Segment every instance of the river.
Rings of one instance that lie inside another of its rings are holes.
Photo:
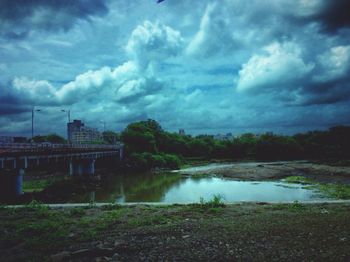
[[[323,200],[327,199],[315,190],[307,189],[303,185],[286,183],[282,181],[239,181],[215,177],[198,177],[184,176],[178,173],[171,172],[156,173],[149,173],[117,174],[111,174],[106,177],[100,188],[90,192],[77,194],[67,201],[73,203],[89,202],[93,201],[98,202],[112,202],[123,203],[146,202],[177,203],[192,203],[199,202],[201,198],[205,201],[212,199],[214,195],[221,195],[223,202],[255,201],[270,202],[309,201],[316,200]],[[205,171],[206,166],[196,167]],[[211,169],[211,166],[206,167]]]

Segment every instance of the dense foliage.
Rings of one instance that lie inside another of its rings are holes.
[[[121,135],[121,139],[125,143],[127,155],[134,165],[141,168],[164,167],[168,167],[175,168],[179,166],[183,157],[194,157],[210,159],[242,159],[275,160],[310,159],[331,158],[350,158],[350,127],[344,126],[334,127],[327,131],[316,131],[290,136],[277,135],[272,133],[267,133],[259,135],[248,133],[238,136],[231,140],[216,140],[213,136],[207,135],[201,135],[194,137],[187,135],[182,135],[165,131],[161,127],[155,120],[148,120],[129,124]]]

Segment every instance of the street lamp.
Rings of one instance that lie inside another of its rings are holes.
[[[61,109],[61,112],[63,112],[67,113],[68,122],[67,125],[67,136],[68,144],[71,144],[71,139],[70,128],[69,128],[71,120],[70,117],[70,110],[68,109]]]
[[[106,128],[106,122],[104,120],[100,120],[101,123],[103,123],[103,132],[105,132]]]
[[[65,109],[61,109],[61,112],[66,112],[67,113],[68,123],[70,123],[71,122],[70,117],[70,110]]]
[[[32,128],[31,133],[32,131],[32,140],[33,142],[34,132],[34,118],[35,112],[39,112],[42,110],[40,109],[35,109],[35,106],[33,106],[32,111]]]

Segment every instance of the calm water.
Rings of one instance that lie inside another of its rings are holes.
[[[132,202],[153,202],[176,203],[188,203],[199,202],[200,198],[204,198],[204,200],[210,200],[215,195],[219,194],[223,196],[225,202],[246,201],[269,201],[273,202],[286,201],[303,201],[324,199],[320,194],[312,190],[305,189],[300,185],[288,184],[281,182],[265,182],[235,181],[218,178],[198,178],[184,177],[179,174],[174,173],[158,174],[145,174],[110,175],[99,190],[75,196],[68,202],[88,202],[92,200],[99,202],[108,202],[115,201],[119,203]]]

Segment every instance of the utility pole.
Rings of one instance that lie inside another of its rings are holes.
[[[61,112],[66,112],[67,114],[68,123],[67,124],[67,136],[68,144],[72,143],[71,142],[70,139],[69,124],[71,122],[70,113],[70,109],[61,109]]]
[[[103,123],[103,132],[107,131],[106,130],[106,122],[104,120],[100,120],[101,123]]]
[[[38,112],[42,110],[38,109],[35,109],[35,106],[33,106],[32,109],[32,119],[31,117],[32,123],[32,127],[31,134],[32,132],[31,136],[33,142],[34,132],[34,118],[35,112]]]
[[[71,121],[70,114],[70,110],[68,109],[69,110],[65,109],[61,109],[61,112],[66,112],[67,114],[68,123],[72,122]]]

